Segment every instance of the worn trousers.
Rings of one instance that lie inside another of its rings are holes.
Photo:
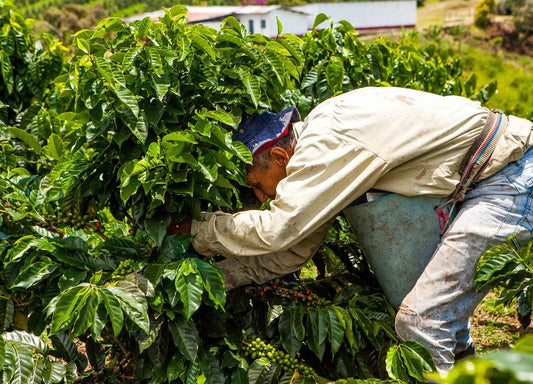
[[[513,234],[517,235],[513,240],[516,247],[522,246],[533,238],[533,148],[517,161],[510,163],[495,174],[483,180],[467,193],[465,201],[461,205],[456,217],[450,225],[429,263],[413,288],[404,299],[396,317],[395,326],[398,336],[404,340],[414,340],[426,346],[433,356],[438,370],[442,372],[452,368],[456,354],[466,350],[473,343],[469,330],[469,319],[476,307],[487,292],[488,288],[476,292],[474,284],[476,266],[483,253],[489,248],[500,244]]]

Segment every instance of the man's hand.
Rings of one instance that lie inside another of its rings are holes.
[[[190,234],[191,232],[192,218],[187,218],[183,220],[183,221],[176,225],[176,224],[173,217],[172,220],[170,224],[167,228],[166,236],[167,234],[167,236],[180,233],[186,234]]]

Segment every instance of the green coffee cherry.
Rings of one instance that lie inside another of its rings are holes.
[[[312,368],[300,363],[296,357],[292,357],[288,354],[275,349],[272,345],[266,343],[259,338],[257,338],[249,343],[245,341],[242,348],[244,356],[249,356],[254,359],[265,357],[271,362],[280,365],[283,371],[293,372],[296,371],[304,376],[311,377],[314,373]]]
[[[112,274],[112,279],[119,279],[133,272],[134,270],[134,260],[130,259],[126,259],[126,260],[121,261],[118,266]]]

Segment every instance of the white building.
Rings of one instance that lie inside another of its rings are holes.
[[[249,33],[259,33],[269,36],[276,36],[278,31],[277,18],[283,24],[283,33],[289,33],[297,35],[302,35],[313,27],[314,20],[318,14],[323,13],[330,17],[335,22],[345,20],[349,22],[358,30],[412,27],[416,26],[416,0],[378,0],[335,3],[313,3],[297,6],[283,6],[279,5],[265,6],[188,6],[187,18],[193,25],[198,23],[218,29],[223,19],[229,16],[233,16],[241,22],[247,29]],[[162,10],[126,18],[127,23],[149,17],[154,21],[165,14]],[[328,26],[326,21],[317,28],[324,28]]]
[[[358,30],[397,28],[412,28],[416,26],[416,16],[417,8],[416,1],[404,0],[380,0],[378,1],[363,1],[332,3],[312,3],[296,6],[292,6],[291,9],[301,11],[309,16],[308,22],[311,28],[317,14],[323,13],[335,21],[346,20]],[[326,21],[317,28],[324,28],[328,26]]]

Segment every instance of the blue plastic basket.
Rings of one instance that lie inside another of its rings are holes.
[[[413,287],[431,258],[441,240],[439,222],[435,209],[447,199],[423,196],[409,197],[392,194],[387,195],[359,205],[351,205],[343,210],[352,228],[367,259],[390,303],[397,307],[401,304],[402,300]]]

